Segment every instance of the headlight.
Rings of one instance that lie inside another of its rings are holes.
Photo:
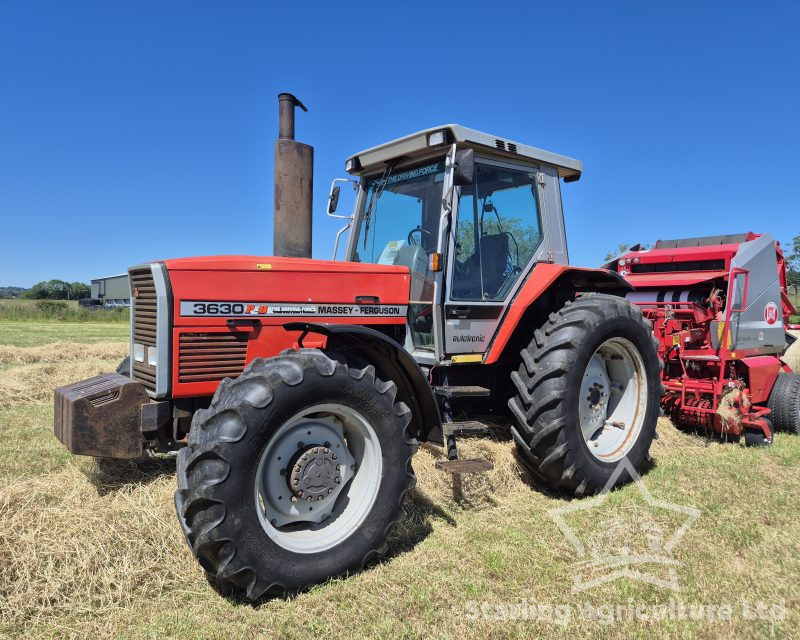
[[[148,365],[155,367],[157,366],[157,348],[152,346],[147,346],[147,361]]]

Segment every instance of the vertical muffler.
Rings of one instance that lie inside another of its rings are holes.
[[[275,143],[274,184],[274,255],[279,256],[311,258],[312,250],[312,206],[313,184],[313,147],[295,140],[295,108],[308,109],[293,95],[286,92],[278,95],[279,105],[279,137]]]

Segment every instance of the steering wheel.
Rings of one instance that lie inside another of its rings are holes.
[[[418,226],[410,231],[408,234],[407,239],[409,245],[418,245],[422,246],[422,237],[425,233],[429,238],[433,236],[429,231],[422,228]],[[414,236],[417,232],[419,235],[419,243],[416,242]]]

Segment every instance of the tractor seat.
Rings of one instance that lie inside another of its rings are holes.
[[[506,282],[508,275],[509,260],[510,256],[509,237],[507,233],[483,235],[480,240],[481,264],[485,297],[494,298]]]
[[[404,245],[399,250],[393,262],[394,265],[400,265],[408,267],[412,273],[415,271],[422,274],[426,274],[428,264],[427,255],[424,249],[418,245]]]

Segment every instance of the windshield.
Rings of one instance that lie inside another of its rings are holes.
[[[403,247],[419,247],[426,252],[432,252],[436,248],[444,175],[444,159],[428,162],[418,167],[401,169],[394,171],[389,168],[381,175],[366,181],[366,194],[359,216],[360,223],[353,261],[383,264],[404,264],[409,250],[402,251]]]

